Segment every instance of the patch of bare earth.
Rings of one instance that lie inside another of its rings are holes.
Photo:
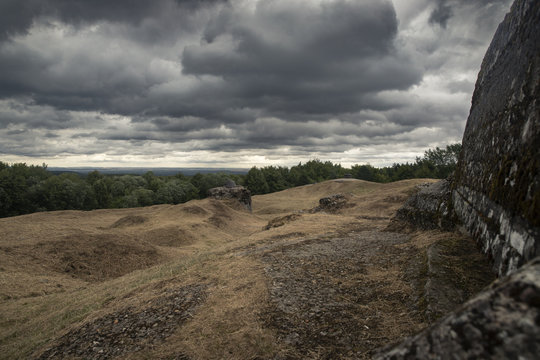
[[[185,321],[193,316],[192,314],[205,298],[205,285],[192,285],[169,290],[162,296],[148,302],[143,309],[127,308],[107,315],[85,324],[69,332],[63,336],[50,348],[39,356],[38,359],[63,359],[73,357],[89,359],[106,359],[151,348],[154,344],[162,342],[172,335]],[[189,358],[181,353],[182,357]]]
[[[265,271],[268,276],[271,301],[263,316],[267,324],[277,331],[279,339],[295,349],[287,358],[314,358],[323,359],[368,357],[371,351],[400,337],[409,335],[421,329],[425,324],[415,311],[411,296],[411,287],[402,277],[403,271],[411,252],[397,247],[409,241],[408,236],[402,234],[373,231],[355,232],[343,237],[328,237],[309,239],[294,244],[278,246],[259,255],[266,265]]]

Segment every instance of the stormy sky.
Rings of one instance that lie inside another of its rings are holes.
[[[426,149],[460,141],[470,106],[471,95],[484,54],[497,26],[511,5],[509,0],[137,0],[0,0],[0,161],[59,166],[247,167],[270,165],[292,165],[315,158],[348,165],[368,163],[377,166],[413,160]]]

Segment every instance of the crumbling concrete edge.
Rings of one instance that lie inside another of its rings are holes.
[[[379,360],[422,359],[459,359],[482,358],[535,359],[540,352],[540,328],[537,324],[540,320],[540,257],[537,257],[509,276],[496,281],[483,291],[453,312],[418,334],[408,338],[396,346],[390,345],[378,351],[373,358]]]

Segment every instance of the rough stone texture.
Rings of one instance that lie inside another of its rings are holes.
[[[484,195],[464,186],[460,186],[453,192],[453,203],[455,211],[469,232],[478,240],[482,247],[482,251],[492,259],[494,271],[500,276],[508,274],[515,270],[532,257],[540,254],[540,234],[539,229],[531,226],[528,222],[518,215],[511,216],[507,210]]]
[[[102,317],[72,330],[59,339],[55,345],[41,354],[37,359],[62,359],[71,358],[94,359],[108,359],[139,351],[146,348],[151,348],[153,344],[162,342],[171,335],[189,319],[197,308],[206,298],[206,285],[197,284],[169,290],[165,296],[157,298],[150,302],[146,308],[138,310],[128,308]],[[186,355],[179,354],[176,359],[189,359]]]
[[[397,212],[394,221],[406,221],[416,228],[429,229],[441,228],[447,230],[452,230],[455,226],[455,220],[453,213],[449,207],[451,195],[450,181],[446,179],[435,183],[418,185],[418,192],[410,197],[405,203]],[[390,228],[396,225],[392,223]]]
[[[540,2],[535,0],[516,0],[510,12],[499,26],[485,57],[479,74],[463,139],[463,149],[455,176],[452,198],[455,211],[467,230],[481,243],[486,253],[493,259],[496,272],[500,275],[506,275],[517,269],[529,259],[540,254],[540,37]]]
[[[235,182],[233,180],[229,179],[228,179],[225,184],[224,186],[227,188],[233,188],[237,186]]]
[[[449,206],[463,225],[482,246],[484,251],[492,259],[497,273],[501,279],[436,324],[392,349],[382,350],[375,359],[471,359],[475,358],[520,359],[537,359],[540,352],[540,256],[540,203],[540,63],[540,0],[516,0],[510,12],[500,25],[486,54],[478,77],[463,141],[463,148],[451,187],[452,191]],[[433,211],[438,201],[419,206]]]
[[[313,212],[318,212],[322,211],[331,213],[336,212],[346,206],[348,199],[344,194],[335,194],[330,196],[319,199],[319,205],[310,211]]]
[[[209,196],[219,200],[226,199],[235,199],[239,201],[247,210],[252,211],[252,207],[251,192],[247,189],[242,186],[237,185],[229,187],[226,186],[213,188],[208,190],[208,194]]]
[[[391,350],[384,350],[373,358],[378,359],[477,359],[495,358],[500,359],[537,359],[540,352],[540,258],[536,258],[518,271],[507,278],[494,282],[491,286],[469,301],[456,311],[414,337],[409,338]]]

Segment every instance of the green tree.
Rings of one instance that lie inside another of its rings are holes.
[[[367,181],[376,182],[382,182],[381,176],[379,174],[379,170],[368,164],[366,165],[353,165],[351,168],[351,172],[354,178]]]
[[[92,183],[92,186],[94,191],[98,209],[99,208],[108,208],[112,199],[111,191],[110,188],[113,183],[111,179],[105,178],[101,178],[96,181]]]
[[[281,191],[289,187],[287,183],[282,171],[277,167],[271,166],[267,166],[269,167],[264,167],[260,169],[261,173],[263,175],[268,187],[268,192],[274,192]]]
[[[155,203],[154,199],[155,195],[153,191],[143,188],[139,188],[135,190],[134,190],[132,194],[137,200],[137,206],[149,206],[154,204]]]
[[[104,176],[96,170],[87,174],[86,179],[87,182],[91,185],[92,185],[99,180],[103,179]]]
[[[446,148],[442,149],[438,147],[425,151],[424,156],[415,160],[419,168],[422,168],[422,172],[418,173],[419,177],[426,177],[430,171],[429,177],[438,178],[446,178],[454,171],[458,161],[461,150],[461,146],[460,142],[455,144],[447,145]]]
[[[127,190],[125,183],[123,181],[116,178],[113,178],[110,185],[109,189],[112,197],[115,198],[123,196],[127,194],[126,190]]]
[[[30,190],[35,188],[38,184],[51,176],[46,169],[46,165],[40,166],[28,166],[24,163],[19,163],[11,165],[0,162],[0,197],[1,204],[0,211],[0,216],[11,216],[29,213],[36,211],[40,208],[34,201],[33,194]]]
[[[156,193],[156,198],[158,203],[179,204],[190,200],[198,196],[198,191],[190,182],[174,179],[164,184],[164,186],[160,187]]]
[[[252,167],[248,172],[246,176],[245,182],[247,187],[251,192],[253,194],[265,194],[269,192],[269,187],[262,171],[256,167]]]
[[[151,171],[147,171],[143,176],[143,177],[146,182],[146,189],[156,192],[160,187],[164,185],[164,182]]]
[[[208,194],[208,190],[212,188],[217,187],[224,186],[229,178],[227,174],[222,173],[212,174],[204,174],[198,173],[190,179],[190,181],[194,187],[195,186],[198,190],[198,194],[199,198],[205,198]]]
[[[76,210],[74,209],[89,210],[95,208],[97,205],[94,192],[92,187],[76,175],[67,173],[56,176],[53,176],[42,182],[37,191],[41,194],[40,198],[45,202],[40,205],[47,210]]]

